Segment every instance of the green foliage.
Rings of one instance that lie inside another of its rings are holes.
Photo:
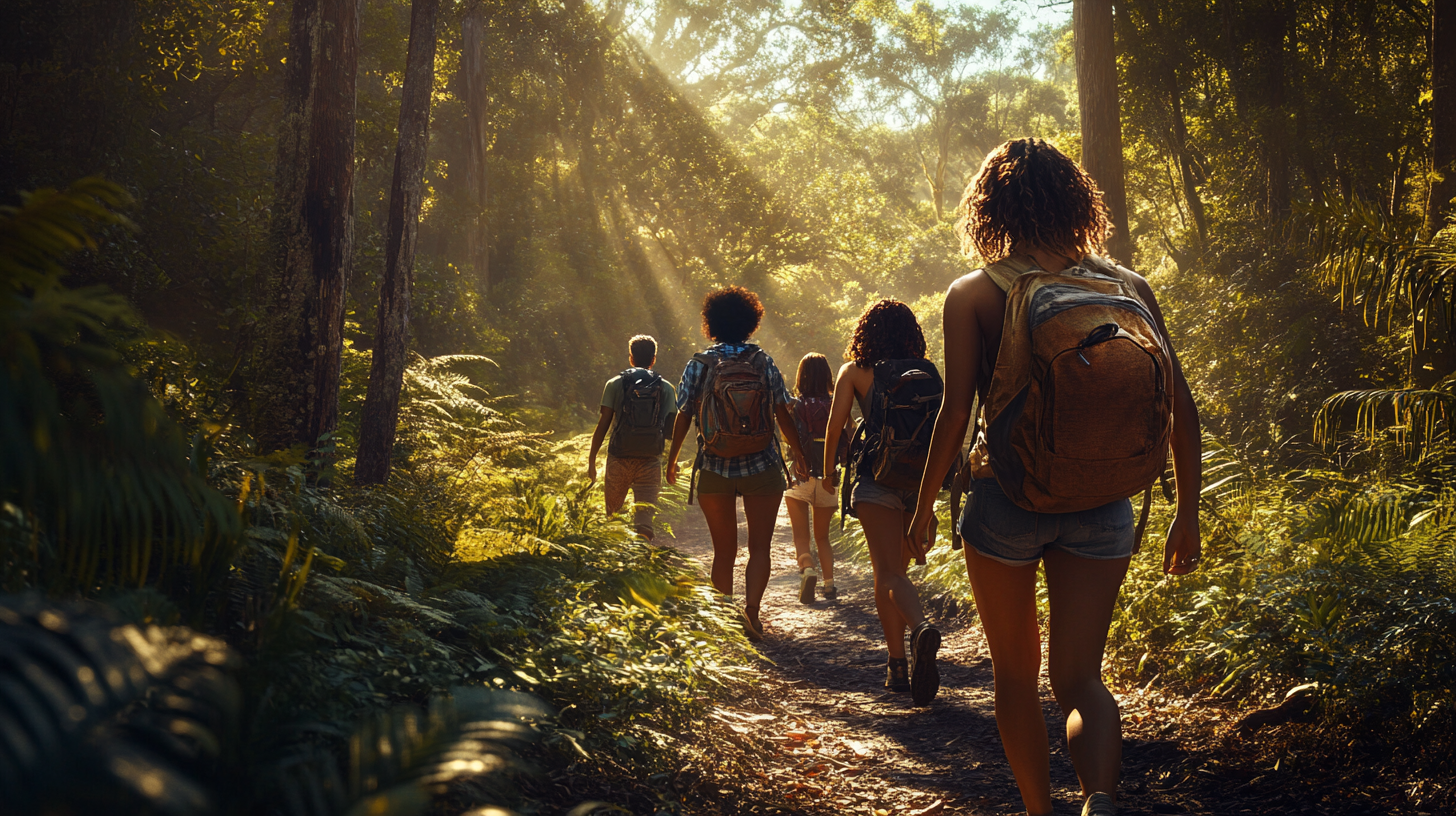
[[[229,545],[238,525],[231,506],[202,478],[207,441],[198,437],[190,446],[145,385],[133,375],[121,352],[140,329],[132,310],[121,297],[98,287],[71,289],[63,286],[61,260],[78,249],[96,247],[88,232],[95,225],[127,223],[111,209],[126,203],[126,196],[114,185],[88,178],[64,192],[47,189],[25,195],[21,206],[0,208],[0,337],[4,364],[0,374],[0,496],[0,565],[6,585],[40,584],[54,591],[91,590],[99,584],[125,584],[207,582],[226,566]]]
[[[223,669],[236,665],[236,658],[223,642],[180,627],[122,624],[77,605],[53,605],[33,596],[0,596],[0,664],[7,678],[0,699],[0,783],[5,791],[7,812],[42,813],[66,809],[160,813],[174,816],[212,812],[219,804],[209,783],[208,768],[222,756],[234,729],[240,701],[237,686]]]
[[[1456,721],[1441,699],[1456,682],[1456,608],[1449,600],[1456,583],[1456,528],[1451,527],[1452,497],[1447,490],[1409,481],[1348,477],[1333,471],[1308,470],[1276,475],[1237,461],[1231,449],[1211,448],[1204,495],[1205,558],[1197,572],[1173,581],[1163,577],[1157,537],[1133,563],[1113,632],[1112,665],[1129,680],[1143,685],[1153,681],[1239,698],[1277,697],[1294,684],[1313,681],[1322,685],[1323,727],[1392,751],[1416,744],[1449,744]],[[1434,770],[1441,764],[1434,754],[1402,753]]]

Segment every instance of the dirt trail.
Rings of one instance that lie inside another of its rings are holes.
[[[874,605],[870,569],[841,561],[835,565],[839,599],[801,606],[789,518],[781,511],[772,549],[773,571],[762,612],[767,637],[758,647],[767,660],[760,684],[746,690],[738,704],[717,708],[712,716],[765,747],[758,775],[763,786],[783,792],[795,808],[871,814],[1023,814],[1014,779],[1003,755],[994,717],[989,653],[979,627],[963,615],[931,614],[945,635],[940,655],[941,692],[929,708],[913,708],[908,694],[890,694],[883,687],[886,653]],[[1278,803],[1256,793],[1237,779],[1225,778],[1211,758],[1189,755],[1171,738],[1187,726],[1208,733],[1224,713],[1190,708],[1188,702],[1135,693],[1121,696],[1125,726],[1122,814],[1319,812],[1291,799]],[[1052,745],[1051,773],[1058,814],[1080,814],[1080,794],[1074,772],[1065,752],[1064,722],[1043,677],[1043,698]],[[673,545],[708,569],[712,558],[710,538],[701,514],[691,506],[675,524]],[[747,531],[741,512],[735,595],[742,598]],[[722,812],[735,812],[725,801]]]

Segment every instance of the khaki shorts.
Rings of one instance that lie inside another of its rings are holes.
[[[698,494],[722,494],[742,496],[753,496],[782,494],[786,488],[784,473],[778,468],[772,468],[759,474],[731,479],[705,469],[698,472],[697,490]]]
[[[622,510],[629,488],[633,494],[634,504],[633,513],[635,530],[649,540],[653,539],[654,531],[653,519],[660,492],[662,469],[661,457],[641,458],[616,457],[608,453],[603,483],[605,496],[605,508],[608,515],[614,515]]]
[[[836,508],[838,504],[834,490],[826,488],[820,478],[810,477],[808,481],[798,483],[788,489],[785,494],[786,498],[795,499],[817,508]]]

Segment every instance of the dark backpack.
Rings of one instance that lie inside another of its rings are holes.
[[[918,490],[924,469],[934,425],[943,400],[944,384],[933,362],[923,359],[903,359],[877,362],[874,366],[874,379],[863,429],[864,439],[862,458],[857,468],[858,478],[871,478],[881,486],[896,490]]]
[[[823,478],[824,447],[832,401],[829,397],[801,397],[795,401],[792,410],[801,447],[807,460],[806,464],[812,477]],[[839,446],[842,454],[847,445],[848,436],[841,433]]]
[[[767,356],[757,346],[749,346],[735,355],[698,354],[693,357],[704,366],[697,398],[696,413],[701,451],[723,458],[738,457],[760,452],[769,446],[774,436],[772,388],[769,381]]]
[[[622,458],[648,458],[660,456],[664,450],[665,440],[664,418],[665,414],[663,378],[649,370],[634,368],[621,372],[622,398],[608,450],[610,456]]]

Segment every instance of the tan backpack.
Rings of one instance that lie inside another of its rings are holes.
[[[1016,505],[1033,512],[1059,513],[1086,510],[1148,490],[1164,473],[1172,427],[1173,377],[1171,354],[1153,316],[1132,285],[1131,272],[1097,256],[1088,256],[1077,266],[1051,273],[1016,258],[987,267],[986,272],[1007,294],[1005,319],[994,371],[984,405],[973,465],[989,466],[1003,491]]]

